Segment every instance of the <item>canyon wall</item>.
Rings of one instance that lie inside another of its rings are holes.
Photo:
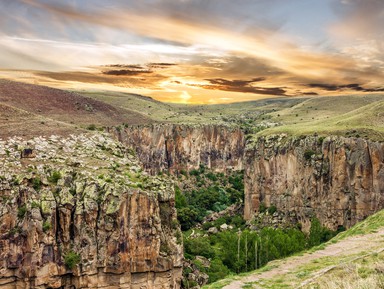
[[[261,203],[268,207],[273,205],[279,210],[292,215],[296,215],[304,230],[309,230],[311,216],[316,216],[324,226],[335,230],[340,226],[349,227],[384,207],[384,143],[355,138],[331,137],[324,138],[311,136],[298,138],[280,136],[262,137],[248,144],[245,156],[245,218],[250,219],[259,209]]]
[[[179,288],[182,275],[182,262],[183,254],[181,234],[176,218],[176,211],[174,205],[174,192],[172,183],[159,177],[151,177],[143,172],[134,156],[127,153],[122,145],[103,135],[81,135],[63,139],[58,137],[38,138],[26,141],[16,138],[0,142],[0,159],[3,165],[0,169],[0,288],[10,289],[39,288],[61,288],[65,289],[92,288],[107,288],[158,289]]]
[[[229,168],[236,170],[244,169],[245,195],[244,203],[245,209],[244,217],[248,220],[259,211],[260,204],[267,206],[276,206],[278,210],[297,218],[305,230],[309,229],[311,217],[316,216],[324,226],[336,230],[340,225],[347,228],[384,207],[384,144],[358,138],[329,137],[325,138],[313,136],[301,137],[290,137],[283,135],[275,135],[249,140],[247,146],[244,134],[238,129],[212,125],[198,126],[170,125],[153,125],[142,127],[130,127],[114,132],[121,142],[135,150],[144,168],[152,174],[167,170],[172,173],[181,170],[190,170],[202,165],[217,171],[224,171]]]
[[[120,131],[115,131],[120,141],[129,147],[133,148],[136,152],[138,157],[143,164],[145,170],[153,174],[166,170],[172,172],[195,169],[202,165],[217,171],[224,171],[228,169],[239,170],[243,169],[244,140],[244,134],[240,129],[214,125],[173,125],[155,124],[157,125],[145,126],[128,127]]]

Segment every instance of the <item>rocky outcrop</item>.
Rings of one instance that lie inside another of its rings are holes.
[[[119,140],[136,151],[138,157],[143,164],[145,170],[153,174],[166,170],[172,172],[195,169],[202,165],[217,171],[225,171],[229,169],[240,170],[243,168],[244,141],[244,134],[240,129],[214,125],[197,126],[179,125],[167,125],[155,124],[157,125],[129,127],[115,132],[118,136]]]
[[[0,157],[2,165],[0,171],[0,288],[114,288],[179,288],[182,275],[182,259],[183,255],[181,235],[174,206],[174,191],[171,183],[158,177],[151,177],[142,171],[135,157],[127,152],[123,146],[105,135],[96,134],[75,136],[65,139],[53,136],[49,138],[36,138],[27,142],[17,138],[0,142]],[[27,150],[34,152],[27,158],[21,158],[20,152]]]
[[[290,213],[297,216],[304,229],[308,231],[311,217],[316,216],[324,226],[336,230],[340,225],[347,228],[384,207],[384,143],[355,138],[331,137],[315,137],[289,138],[281,135],[260,138],[248,145],[245,157],[245,219],[251,219],[258,211],[261,203],[265,206],[276,206],[277,210]]]

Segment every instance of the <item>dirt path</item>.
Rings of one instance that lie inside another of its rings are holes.
[[[375,252],[384,250],[383,245],[384,227],[377,232],[372,234],[350,237],[340,241],[337,243],[328,245],[324,250],[316,251],[312,253],[307,253],[301,256],[293,256],[281,261],[273,262],[277,267],[265,272],[253,274],[234,281],[228,285],[223,287],[223,289],[241,289],[246,283],[258,281],[262,279],[269,279],[277,276],[286,274],[294,270],[298,267],[307,264],[316,259],[341,255],[353,255],[361,252],[364,255],[370,252]],[[328,270],[319,270],[318,275],[320,276]]]

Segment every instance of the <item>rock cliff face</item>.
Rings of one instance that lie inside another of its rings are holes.
[[[202,164],[216,171],[224,171],[229,168],[236,170],[245,169],[245,218],[250,219],[259,209],[261,203],[267,206],[275,205],[277,209],[286,213],[289,219],[297,218],[305,231],[309,229],[311,217],[316,216],[324,226],[335,230],[340,226],[349,227],[380,209],[384,208],[384,144],[361,139],[336,137],[321,138],[312,136],[297,138],[282,136],[271,136],[251,142],[246,147],[244,134],[238,129],[212,125],[200,126],[168,125],[153,125],[144,127],[130,127],[114,132],[122,142],[129,147],[134,148],[145,169],[153,175],[166,169],[171,172],[194,169]]]
[[[384,143],[374,142],[362,139],[335,137],[320,138],[316,137],[296,138],[289,138],[281,136],[273,136],[265,138],[261,138],[247,146],[245,158],[245,218],[250,219],[259,209],[261,203],[267,206],[275,205],[279,211],[295,214],[305,230],[309,229],[311,216],[316,216],[322,224],[331,229],[336,229],[340,226],[349,227],[368,216],[384,207]]]
[[[243,166],[244,143],[245,143],[243,132],[239,129],[231,128],[223,126],[212,125],[198,126],[176,125],[153,125],[149,126],[128,127],[121,131],[116,131],[120,141],[130,147],[134,148],[146,171],[155,174],[161,171],[168,170],[171,172],[195,169],[200,165],[204,165],[217,171],[224,171],[228,169],[241,170]]]
[[[0,142],[0,157],[2,165],[0,171],[0,288],[111,288],[179,288],[183,253],[181,236],[174,206],[174,193],[172,184],[159,178],[150,177],[143,172],[134,156],[127,153],[122,145],[104,135],[81,135],[63,139],[57,137],[43,138],[36,138],[26,142],[16,138]]]

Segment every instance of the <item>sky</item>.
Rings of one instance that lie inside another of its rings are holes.
[[[275,97],[284,97],[376,93],[384,93],[384,0],[139,0],[0,0],[0,77],[61,88],[85,90],[115,90],[146,95],[162,101],[186,103],[225,103]]]

